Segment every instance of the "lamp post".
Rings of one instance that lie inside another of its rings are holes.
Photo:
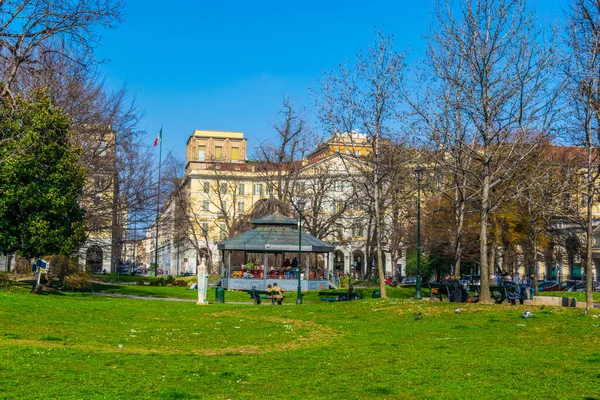
[[[299,215],[298,224],[298,230],[299,234],[298,235],[299,242],[298,252],[297,273],[298,281],[297,296],[296,305],[302,304],[301,283],[301,267],[302,253],[301,249],[302,217],[304,210],[306,202],[302,199],[297,201],[297,210]]]
[[[421,238],[420,215],[420,193],[421,183],[423,175],[423,169],[419,164],[414,171],[415,175],[418,185],[417,210],[417,267],[416,288],[415,299],[420,300],[422,299],[421,288],[421,264],[420,260],[421,256]]]

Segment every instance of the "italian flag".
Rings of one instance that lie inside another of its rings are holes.
[[[160,130],[160,131],[154,142],[154,147],[156,147],[162,139],[162,126]]]

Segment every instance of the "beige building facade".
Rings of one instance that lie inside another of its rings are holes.
[[[187,217],[192,224],[193,235],[187,234],[186,240],[177,240],[177,223],[167,229],[161,229],[159,241],[159,266],[168,273],[194,272],[201,256],[209,257],[213,265],[220,266],[224,264],[217,249],[217,243],[235,235],[240,219],[248,214],[257,202],[275,195],[277,188],[272,173],[265,173],[264,165],[247,161],[247,142],[242,132],[195,130],[187,141],[186,162]],[[367,250],[367,230],[364,226],[365,213],[355,207],[346,206],[352,199],[348,192],[352,190],[352,171],[348,171],[348,163],[340,159],[342,145],[349,151],[366,153],[366,139],[356,133],[351,137],[335,135],[329,140],[330,148],[323,144],[301,163],[301,167],[295,185],[294,198],[288,199],[291,203],[301,197],[307,201],[307,209],[311,209],[322,218],[339,214],[334,223],[321,229],[319,238],[335,245],[335,252],[329,255],[328,265],[333,266],[333,274],[351,273],[356,276],[363,276],[368,269]],[[398,264],[403,265],[403,260],[392,260],[390,254],[385,253],[385,275],[394,275]],[[189,235],[199,239],[197,249],[189,243]],[[174,208],[166,205],[162,214],[174,214]],[[174,221],[174,217],[164,219]]]

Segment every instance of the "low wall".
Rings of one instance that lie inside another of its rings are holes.
[[[542,296],[537,296],[532,300],[524,300],[525,305],[529,304],[538,306],[543,305],[561,307],[578,307],[577,300],[574,298],[564,297]],[[584,302],[579,304],[585,304]]]

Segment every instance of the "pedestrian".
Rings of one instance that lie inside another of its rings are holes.
[[[529,300],[533,299],[534,291],[534,275],[532,274],[525,279],[525,286],[527,297]]]

